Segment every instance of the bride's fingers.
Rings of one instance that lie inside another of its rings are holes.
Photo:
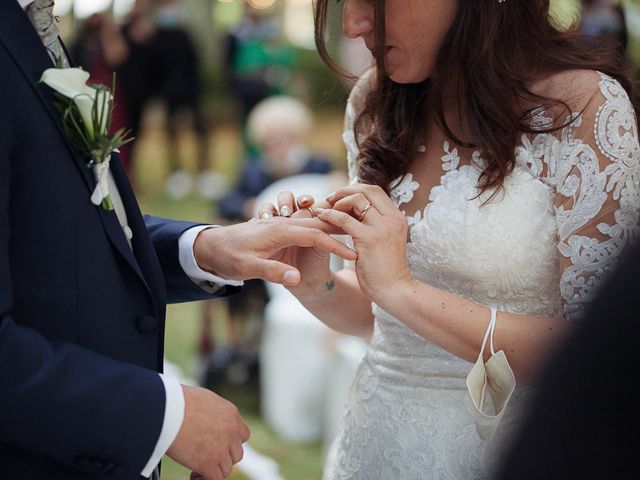
[[[291,225],[319,230],[330,235],[345,235],[345,232],[340,228],[319,219],[312,217],[310,213],[306,208],[297,212],[291,218],[285,219]],[[277,209],[273,203],[263,203],[260,208],[257,215],[257,219],[268,219],[272,218],[284,221],[283,217],[279,217]],[[277,219],[273,217],[278,217]]]
[[[289,217],[297,210],[293,193],[289,191],[284,191],[279,193],[277,198],[278,206],[279,211],[281,216],[285,217]]]
[[[374,216],[381,216],[375,205],[372,204],[366,196],[361,193],[357,193],[343,198],[337,201],[333,206],[334,209],[349,214],[359,221],[363,221],[366,214],[370,220]]]
[[[298,214],[303,215],[303,210],[289,219],[287,219],[287,224],[308,228],[316,229],[330,235],[344,235],[347,233],[340,228],[319,218],[311,218],[307,212],[306,217],[298,216]]]
[[[278,215],[278,211],[274,204],[269,202],[270,203],[265,203],[261,205],[258,211],[257,218],[260,219],[270,218]]]
[[[311,206],[315,203],[315,201],[314,197],[308,194],[304,194],[297,197],[297,205],[299,209],[306,209]]]
[[[355,194],[363,194],[368,200],[363,206],[369,203],[374,204],[379,213],[383,215],[388,215],[397,212],[397,208],[386,193],[379,186],[362,184],[354,184],[339,189],[326,199],[332,204],[332,205],[343,198]]]
[[[318,219],[322,220],[335,226],[343,230],[347,234],[355,238],[362,237],[365,233],[368,227],[364,225],[358,220],[357,220],[352,216],[346,213],[333,209],[321,209],[318,213]]]
[[[317,215],[316,209],[332,208],[331,204],[324,200],[318,202],[314,201],[313,197],[309,195],[303,195],[297,198],[297,202],[299,210],[296,216],[303,217],[316,217]]]

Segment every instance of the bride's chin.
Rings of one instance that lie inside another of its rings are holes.
[[[409,72],[403,71],[402,67],[398,67],[387,73],[388,77],[394,82],[398,84],[413,84],[420,83],[429,78],[429,74],[417,74],[414,72]]]

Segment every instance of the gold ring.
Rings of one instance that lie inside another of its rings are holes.
[[[310,206],[308,206],[307,209],[310,213],[313,218],[316,218],[317,216],[317,215],[314,209]]]
[[[365,216],[369,209],[373,207],[373,205],[374,204],[370,203],[362,210],[360,221],[362,222],[364,220]]]

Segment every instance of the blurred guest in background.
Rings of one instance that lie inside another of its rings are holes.
[[[251,219],[255,213],[255,199],[265,188],[275,181],[302,173],[328,174],[333,168],[329,158],[311,152],[307,144],[313,124],[312,111],[301,101],[291,96],[274,96],[261,101],[251,112],[248,119],[249,138],[258,146],[260,153],[257,157],[245,160],[236,184],[218,203],[218,223],[226,224]],[[242,294],[226,299],[228,310],[227,347],[216,345],[212,338],[211,324],[214,306],[213,302],[204,302],[201,349],[206,359],[206,375],[210,384],[219,381],[226,368],[235,361],[247,361],[247,353],[241,351],[246,342],[247,323],[252,316],[261,319],[264,307],[268,299],[263,280],[250,280],[245,282]]]
[[[625,18],[625,13],[623,8],[618,0],[581,0],[582,14],[580,25],[580,33],[586,36],[601,41],[614,44],[621,56],[625,56],[628,43],[628,35]]]
[[[76,63],[90,73],[92,82],[111,86],[114,79],[113,74],[116,69],[125,62],[129,54],[128,46],[117,25],[109,14],[100,11],[88,17],[81,26],[73,44],[70,49],[72,57]],[[116,76],[115,101],[115,107],[113,113],[111,128],[114,132],[122,128],[129,128],[130,122],[126,105],[126,96],[120,88],[120,78]],[[130,144],[126,144],[120,147],[120,156],[123,164],[128,172],[130,160]]]
[[[224,59],[230,93],[236,99],[240,127],[244,133],[249,112],[261,101],[271,95],[284,93],[284,86],[288,79],[295,60],[293,49],[282,38],[278,20],[267,11],[257,9],[246,1],[243,16],[237,25],[228,32],[225,39]],[[245,141],[248,151],[253,150],[245,135]]]
[[[128,126],[131,130],[133,141],[130,145],[130,152],[127,171],[131,182],[134,181],[133,170],[135,151],[135,145],[141,133],[141,127],[144,110],[150,98],[155,92],[154,74],[152,70],[153,60],[152,52],[154,47],[155,33],[155,26],[153,22],[151,4],[150,0],[136,0],[121,29],[122,36],[127,46],[128,53],[125,59],[117,68],[118,79],[121,86],[124,99],[124,103],[128,114]]]
[[[189,33],[183,24],[182,4],[176,0],[160,0],[156,17],[156,31],[154,45],[154,54],[159,96],[166,108],[167,118],[167,134],[169,145],[169,168],[170,174],[167,180],[166,190],[170,197],[176,199],[182,198],[191,191],[192,185],[191,177],[180,162],[180,154],[178,146],[178,122],[181,114],[186,113],[190,115],[197,140],[197,174],[205,174],[208,168],[208,127],[200,106],[202,90],[199,68],[199,61],[194,43]],[[199,182],[204,182],[203,178],[198,177]]]

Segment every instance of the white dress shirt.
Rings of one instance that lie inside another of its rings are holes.
[[[177,436],[184,418],[185,403],[181,385],[175,378],[159,374],[165,389],[166,397],[164,417],[160,435],[150,458],[142,471],[141,475],[148,478],[156,467]],[[179,262],[185,273],[192,281],[209,293],[214,293],[224,285],[235,286],[243,285],[242,281],[227,280],[200,269],[196,261],[193,251],[193,247],[196,237],[202,230],[215,227],[210,225],[205,225],[192,228],[184,232],[179,238]],[[132,238],[131,231],[128,225],[126,213],[117,188],[110,171],[109,174],[109,191],[114,205],[114,209],[130,246]],[[17,0],[21,8],[25,9],[35,0]]]

